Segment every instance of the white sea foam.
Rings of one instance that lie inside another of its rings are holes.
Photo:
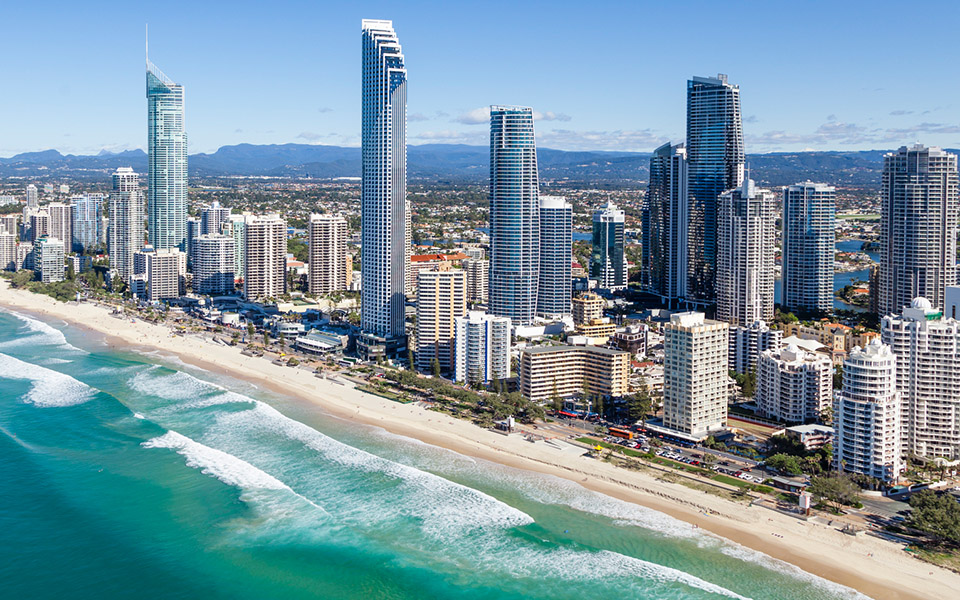
[[[244,489],[258,489],[291,490],[288,486],[271,475],[232,455],[199,443],[174,431],[169,431],[164,434],[146,441],[140,445],[146,448],[170,448],[185,457],[187,466],[199,469],[202,473],[212,476],[229,485]]]
[[[59,364],[65,364],[73,362],[72,360],[53,357],[49,357],[44,359],[43,358],[43,363],[52,365]]]
[[[4,310],[9,314],[22,322],[25,331],[15,339],[0,343],[0,347],[6,348],[27,345],[57,346],[77,352],[87,353],[68,343],[61,331],[42,321],[14,311]]]
[[[133,413],[134,418],[141,420],[144,420],[145,418],[142,414],[138,413],[134,412],[136,413]]]
[[[436,538],[465,535],[479,529],[502,529],[525,525],[534,522],[528,515],[484,493],[421,470],[385,459],[335,440],[304,424],[289,418],[267,404],[257,401],[253,409],[219,414],[212,435],[220,434],[235,439],[257,431],[270,433],[298,442],[326,459],[349,468],[382,475],[401,484],[403,488],[388,492],[393,496],[399,496],[400,502],[370,502],[350,507],[365,526],[378,522],[385,522],[404,516],[418,520],[424,532]]]
[[[377,435],[388,439],[393,443],[401,443],[410,452],[404,452],[410,462],[434,472],[464,475],[488,482],[492,480],[505,490],[518,491],[528,498],[542,504],[564,505],[582,512],[610,518],[620,525],[636,526],[671,537],[692,539],[701,542],[710,542],[716,539],[705,534],[703,530],[661,512],[599,493],[586,488],[578,483],[560,477],[516,469],[484,460],[475,459],[444,448],[431,445],[377,428]]]
[[[37,365],[23,361],[5,354],[0,354],[0,377],[9,379],[26,380],[31,381],[31,390],[23,396],[24,400],[33,404],[46,407],[76,405],[90,400],[95,395],[95,390],[89,386],[65,374]]]
[[[227,390],[222,386],[199,379],[187,373],[179,371],[169,374],[157,375],[158,365],[138,373],[128,381],[131,388],[143,394],[177,402],[176,410],[194,409],[233,403],[250,403],[255,401],[247,397]]]

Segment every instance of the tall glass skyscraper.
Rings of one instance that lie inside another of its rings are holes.
[[[715,275],[717,256],[717,199],[722,192],[741,187],[744,171],[744,152],[739,87],[728,83],[726,75],[721,74],[714,78],[693,77],[687,84],[687,122],[688,194],[688,275],[687,290],[688,298],[707,304],[715,302]]]
[[[109,235],[108,248],[111,270],[125,282],[129,284],[134,273],[134,254],[142,249],[144,240],[143,219],[143,195],[139,185],[139,176],[129,167],[121,167],[112,175],[113,185],[109,198]]]
[[[362,111],[361,270],[362,286],[360,353],[366,356],[395,355],[405,349],[405,294],[408,282],[410,237],[406,193],[406,107],[407,73],[401,46],[390,20],[362,20]]]
[[[787,310],[805,312],[829,312],[833,305],[833,284],[835,252],[835,213],[836,193],[834,187],[818,183],[806,182],[786,187],[783,192],[782,291],[781,303]]]
[[[92,251],[99,243],[101,236],[103,194],[89,194],[76,195],[71,198],[72,212],[72,249],[77,252]]]
[[[184,122],[184,91],[182,86],[173,82],[147,59],[146,90],[148,113],[148,224],[150,244],[157,250],[172,248],[186,249],[187,187],[187,139]]]
[[[625,213],[609,201],[606,206],[594,212],[593,219],[593,245],[590,269],[590,276],[597,280],[598,288],[604,290],[616,290],[625,289],[628,285],[627,263],[624,252],[625,234]]]
[[[538,296],[540,257],[540,217],[538,172],[532,107],[491,106],[490,159],[490,228],[491,258],[489,278],[489,309],[491,314],[510,318],[514,325],[530,324],[535,318]]]
[[[571,315],[572,281],[572,227],[573,213],[571,204],[562,196],[540,196],[540,257],[537,314],[547,318],[560,318]]]
[[[649,274],[649,289],[662,298],[672,306],[686,297],[688,241],[687,236],[687,214],[688,174],[685,144],[673,145],[667,143],[655,150],[650,162],[650,178],[644,209],[644,268]]]
[[[946,287],[956,285],[957,273],[958,186],[958,157],[937,147],[918,146],[904,147],[884,157],[881,198],[881,251],[879,281],[879,310],[881,315],[897,314],[917,297],[925,297],[936,308],[944,309]]]

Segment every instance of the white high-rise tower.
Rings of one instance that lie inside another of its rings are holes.
[[[741,187],[727,191],[720,195],[718,203],[718,234],[716,274],[717,318],[737,326],[748,326],[758,321],[771,321],[774,315],[775,196],[771,191],[757,188],[752,180],[746,178]]]
[[[401,47],[391,21],[377,20],[362,20],[362,110],[361,273],[362,281],[361,326],[363,334],[359,341],[359,351],[363,356],[396,355],[405,349],[405,295],[408,285],[410,246],[409,223],[406,194],[406,100],[407,74]]]

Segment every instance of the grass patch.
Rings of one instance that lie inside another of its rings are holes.
[[[927,547],[922,547],[910,546],[911,554],[913,554],[918,558],[926,562],[960,573],[960,552]]]
[[[356,389],[400,403],[405,404],[412,402],[409,398],[393,392],[385,390],[380,390],[368,385],[357,385]]]

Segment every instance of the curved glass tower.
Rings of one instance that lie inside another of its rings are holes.
[[[186,251],[187,188],[187,139],[184,127],[184,91],[182,86],[173,82],[147,59],[146,90],[148,109],[148,222],[150,244],[156,249],[178,248]]]
[[[491,252],[489,280],[489,312],[494,315],[509,317],[514,324],[528,324],[534,320],[537,306],[540,262],[540,210],[538,194],[538,174],[533,115],[532,107],[491,106],[490,161],[490,234]]]
[[[687,299],[707,304],[715,302],[715,275],[717,260],[718,226],[718,198],[721,193],[741,186],[744,174],[744,152],[739,87],[728,83],[727,76],[722,74],[714,78],[695,77],[688,81],[687,96],[688,221],[688,268]]]
[[[391,21],[377,20],[362,20],[362,149],[361,238],[362,242],[361,273],[362,281],[361,326],[364,334],[360,341],[360,352],[367,357],[384,354],[397,355],[405,346],[405,296],[409,267],[409,215],[406,202],[406,102],[407,74],[401,47]]]

